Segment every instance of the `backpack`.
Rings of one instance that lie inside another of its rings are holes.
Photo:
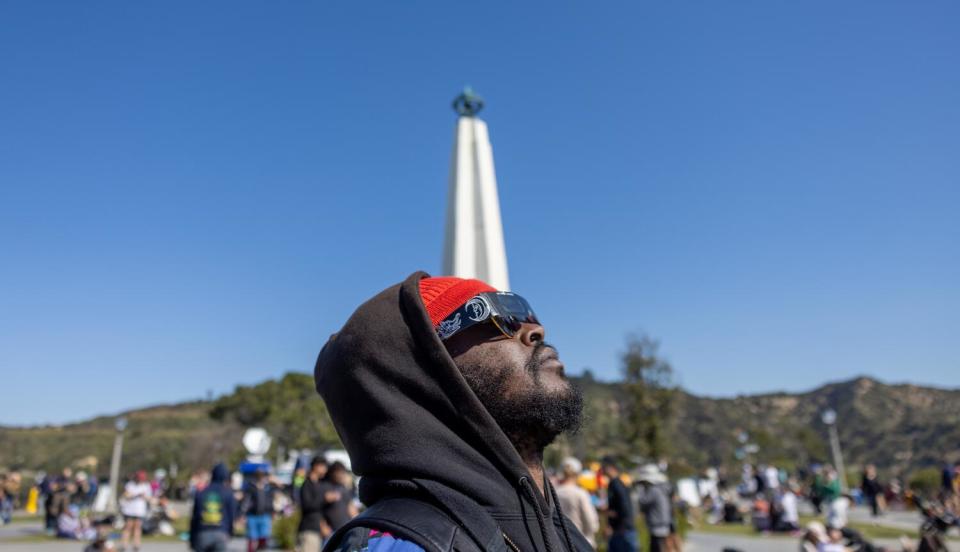
[[[368,509],[335,532],[324,547],[324,552],[336,552],[352,529],[360,527],[386,532],[395,537],[415,544],[427,552],[521,552],[515,543],[511,542],[491,514],[469,497],[433,481],[418,479],[410,479],[413,487],[399,495],[391,494],[377,500]],[[573,528],[571,535],[576,550],[591,550],[590,544]],[[552,522],[558,530],[566,533],[568,523],[556,517]],[[348,550],[362,550],[361,543],[350,543]]]
[[[358,527],[373,529],[389,533],[396,538],[414,543],[427,552],[510,552],[499,527],[490,515],[477,506],[478,513],[485,523],[467,525],[454,519],[455,515],[421,499],[406,497],[393,497],[380,500],[335,532],[324,547],[324,552],[335,552],[351,530]]]

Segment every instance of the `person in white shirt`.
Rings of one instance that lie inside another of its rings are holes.
[[[782,490],[778,498],[778,505],[780,512],[775,531],[792,532],[800,530],[799,522],[797,488],[797,484],[791,480]]]
[[[598,513],[591,501],[589,493],[578,485],[577,479],[582,470],[582,465],[576,458],[568,457],[562,462],[563,478],[556,487],[557,498],[562,511],[583,535],[592,547],[596,548],[595,537],[599,527]]]
[[[136,473],[135,479],[126,483],[120,502],[120,509],[125,519],[125,523],[122,536],[122,551],[126,550],[132,539],[134,551],[139,551],[141,543],[142,529],[142,523],[148,512],[149,502],[152,498],[152,490],[150,485],[147,481],[147,475],[145,471],[141,470]]]
[[[773,464],[765,467],[763,471],[764,483],[767,489],[774,491],[780,488],[779,471]]]
[[[851,502],[850,498],[846,495],[842,495],[831,501],[827,514],[827,527],[831,529],[842,529],[847,526],[848,513]]]

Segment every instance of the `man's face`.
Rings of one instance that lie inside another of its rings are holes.
[[[334,481],[339,484],[345,487],[349,487],[349,475],[347,471],[342,469],[336,471],[334,475]]]
[[[475,326],[453,336],[445,342],[448,351],[468,383],[495,420],[518,448],[530,446],[541,450],[563,431],[574,431],[580,427],[582,410],[582,394],[565,378],[564,367],[559,360],[556,349],[544,342],[544,328],[535,324],[524,324],[519,332],[512,338],[504,336],[491,322]]]

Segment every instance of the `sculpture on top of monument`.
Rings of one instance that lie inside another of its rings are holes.
[[[470,86],[466,86],[461,94],[456,97],[453,102],[453,108],[460,116],[475,116],[484,106],[484,100],[477,94],[473,90]]]

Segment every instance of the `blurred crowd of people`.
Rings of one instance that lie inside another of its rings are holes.
[[[190,491],[193,496],[193,507],[189,535],[191,546],[195,551],[218,552],[225,550],[230,538],[238,533],[237,529],[243,526],[248,552],[267,549],[274,534],[273,525],[278,518],[291,518],[295,515],[299,516],[296,541],[298,550],[319,552],[324,541],[359,513],[359,503],[356,499],[353,475],[341,461],[329,462],[322,456],[317,456],[308,462],[299,461],[289,484],[284,484],[263,465],[246,474],[237,472],[231,475],[225,465],[217,464],[207,477],[203,474],[196,474],[191,478]]]
[[[0,518],[5,523],[10,523],[12,510],[21,508],[29,514],[42,514],[44,529],[48,535],[63,539],[80,540],[102,545],[111,531],[116,520],[106,513],[109,509],[107,488],[96,475],[67,467],[57,473],[38,472],[32,483],[24,487],[20,472],[11,472],[0,476]],[[151,480],[143,470],[133,474],[123,483],[117,502],[123,521],[123,550],[130,546],[135,550],[139,549],[143,532],[164,532],[172,535],[174,531],[170,522],[177,517],[166,501],[167,482],[163,471],[159,469]],[[96,546],[89,550],[102,549]]]
[[[0,474],[0,525],[11,523],[13,511],[18,505],[18,500],[21,490],[21,473],[14,471],[12,472]]]
[[[330,537],[359,513],[361,505],[357,498],[353,474],[342,462],[329,462],[322,456],[315,456],[308,462],[298,462],[289,484],[283,484],[264,468],[246,475],[231,473],[220,463],[208,473],[196,473],[191,477],[190,490],[193,500],[190,534],[191,547],[198,552],[219,552],[225,550],[230,538],[244,528],[248,552],[265,549],[274,533],[273,525],[286,517],[296,520],[296,549],[300,552],[319,552]],[[598,536],[605,539],[608,552],[637,551],[640,545],[635,517],[642,516],[647,528],[649,550],[677,552],[681,549],[674,509],[678,503],[674,490],[660,465],[648,464],[629,474],[623,471],[613,458],[605,458],[586,467],[576,458],[565,458],[560,469],[550,475],[561,508],[576,528],[596,548]]]
[[[701,485],[700,489],[706,489],[701,498],[708,523],[751,524],[757,532],[785,532],[803,537],[803,550],[809,552],[842,552],[852,550],[860,552],[874,552],[882,549],[874,546],[849,524],[849,512],[854,505],[864,505],[875,518],[889,509],[918,509],[925,518],[920,538],[943,538],[936,530],[926,533],[924,528],[933,529],[930,518],[938,518],[942,530],[955,522],[960,511],[960,461],[944,466],[940,490],[921,497],[895,477],[882,482],[874,465],[866,465],[855,484],[846,489],[838,471],[829,464],[816,464],[793,472],[771,465],[744,464],[738,481],[734,486],[716,470],[709,470],[704,479],[713,484]],[[803,500],[809,502],[812,513],[821,518],[801,527],[799,506]],[[905,551],[912,548],[905,544]]]
[[[624,470],[610,457],[587,466],[570,456],[550,475],[562,511],[595,548],[602,537],[609,552],[644,550],[678,552],[682,549],[677,520],[680,515],[712,524],[750,524],[756,531],[798,535],[805,552],[878,551],[848,524],[848,511],[855,504],[867,506],[874,517],[891,508],[928,508],[953,520],[960,511],[960,461],[944,466],[939,491],[930,497],[938,506],[930,507],[895,478],[881,480],[874,465],[866,465],[856,483],[846,490],[836,469],[827,464],[791,471],[769,464],[744,464],[736,479],[727,477],[721,469],[709,469],[692,481],[698,497],[685,496],[667,476],[665,462]],[[208,472],[194,472],[182,493],[194,501],[188,539],[196,551],[222,551],[242,526],[249,552],[266,549],[273,537],[273,523],[286,517],[296,524],[296,547],[299,552],[319,552],[331,535],[357,515],[361,507],[356,495],[353,475],[345,464],[317,456],[308,461],[302,456],[288,482],[282,483],[264,467],[247,473],[232,472],[221,463]],[[96,506],[102,485],[97,476],[66,468],[57,474],[43,474],[25,491],[19,472],[0,473],[0,522],[9,523],[15,507],[43,513],[46,531],[60,538],[99,542],[114,525],[113,519],[96,518],[92,512],[106,510],[105,505]],[[166,479],[162,469],[150,476],[140,469],[123,482],[117,501],[123,524],[120,549],[140,550],[142,533],[159,531],[173,534],[172,522],[177,516],[166,500],[171,493],[179,494]],[[801,524],[800,512],[803,501],[822,520]],[[644,519],[646,541],[641,543],[635,520]]]
[[[91,476],[83,471],[73,472],[72,468],[64,468],[60,474],[48,474],[40,476],[38,483],[29,496],[28,502],[35,502],[43,506],[46,532],[59,538],[78,539],[88,539],[92,535],[93,525],[87,513],[91,508],[99,489],[99,482],[96,476]],[[27,510],[35,510],[35,504]]]

